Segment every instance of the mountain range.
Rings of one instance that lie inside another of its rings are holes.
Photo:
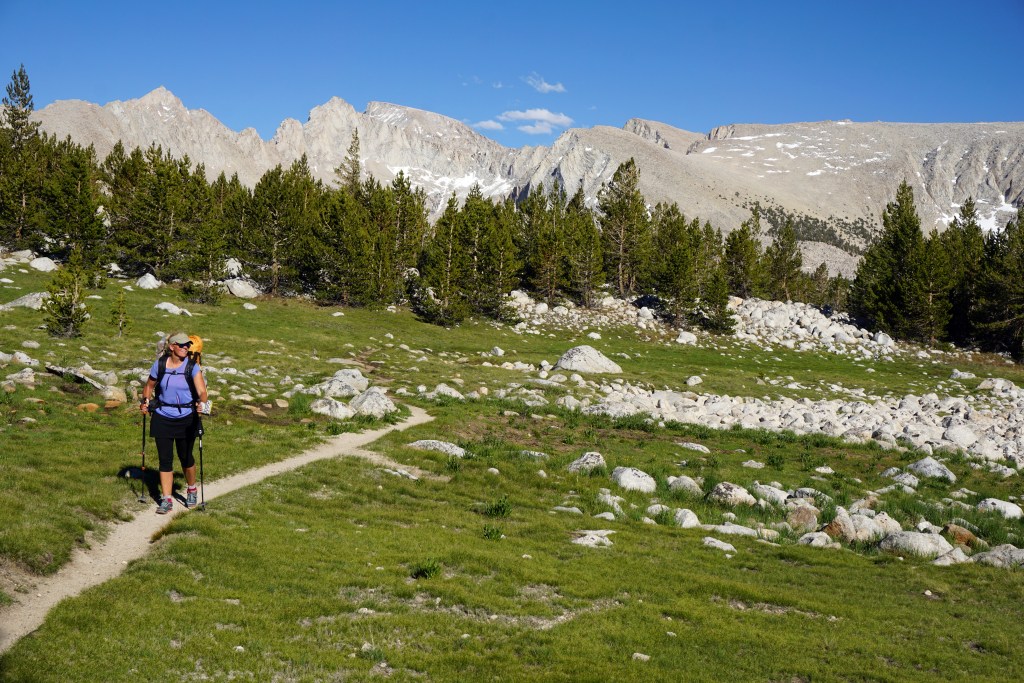
[[[633,118],[621,128],[601,126],[565,130],[550,146],[504,147],[463,123],[443,115],[387,103],[371,102],[361,114],[339,97],[314,108],[305,123],[287,118],[267,142],[252,128],[234,132],[205,110],[191,110],[162,86],[140,98],[99,105],[78,100],[58,100],[33,114],[46,132],[94,146],[101,160],[120,139],[128,149],[158,144],[175,156],[203,163],[211,180],[222,171],[253,187],[264,172],[278,164],[287,165],[305,153],[313,175],[331,184],[357,129],[363,170],[386,184],[401,170],[427,193],[432,214],[437,215],[453,192],[461,198],[477,183],[487,197],[521,196],[532,188],[561,182],[571,195],[580,185],[591,204],[619,165],[632,157],[640,168],[641,190],[649,203],[676,202],[687,217],[698,217],[727,232],[739,226],[756,202],[769,217],[792,216],[796,220],[808,266],[825,261],[833,272],[851,273],[858,254],[881,228],[881,215],[902,179],[911,184],[924,230],[943,229],[969,196],[976,200],[983,228],[1000,229],[1024,201],[1024,122],[931,124],[835,121],[782,124],[735,124],[718,127],[705,134],[686,131],[661,122]]]

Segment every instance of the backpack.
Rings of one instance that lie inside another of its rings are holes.
[[[187,359],[184,365],[185,369],[185,378],[192,397],[192,406],[200,399],[195,385],[193,375],[194,370],[197,363],[194,357],[190,355]],[[162,403],[159,398],[162,380],[166,373],[166,367],[168,355],[162,355],[158,362],[158,371],[156,385],[154,389],[154,398],[158,405],[167,405],[181,408],[183,405]]]

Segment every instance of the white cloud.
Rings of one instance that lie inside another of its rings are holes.
[[[496,121],[490,120],[486,120],[473,124],[474,128],[485,130],[504,130],[504,126],[500,123]]]
[[[497,81],[497,82],[492,83],[492,88],[497,89],[502,89],[510,87],[502,82],[501,81]]]
[[[501,121],[527,121],[544,122],[553,126],[567,126],[573,124],[573,119],[562,113],[554,113],[546,109],[530,109],[525,111],[507,111],[496,118]]]
[[[563,93],[567,91],[562,83],[551,84],[545,81],[543,77],[536,73],[534,73],[525,79],[525,80],[529,85],[539,92],[544,94],[552,92]]]
[[[573,119],[562,113],[555,113],[545,109],[531,109],[524,111],[507,111],[496,117],[499,121],[510,122],[526,122],[517,129],[531,135],[545,135],[553,133],[556,127],[567,127],[573,123]]]
[[[535,135],[551,134],[553,132],[553,128],[551,124],[547,122],[540,121],[534,124],[519,126],[517,129],[528,134]]]

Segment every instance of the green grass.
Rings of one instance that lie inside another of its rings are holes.
[[[0,658],[0,681],[131,680],[368,680],[389,673],[394,680],[640,681],[687,680],[845,681],[1012,680],[1024,677],[1024,660],[1017,645],[1024,573],[971,565],[943,568],[863,549],[831,551],[796,546],[791,535],[774,545],[725,536],[738,550],[731,559],[700,544],[707,531],[674,529],[670,513],[657,515],[657,527],[641,522],[651,500],[694,511],[703,523],[720,523],[733,511],[741,525],[773,524],[785,516],[775,508],[728,511],[700,496],[669,490],[666,478],[683,474],[702,480],[705,492],[722,480],[748,486],[757,481],[812,487],[832,497],[820,520],[887,483],[879,473],[908,463],[909,454],[827,437],[653,422],[645,417],[590,417],[553,406],[558,390],[542,390],[550,405],[532,409],[515,400],[407,402],[429,408],[435,422],[382,438],[373,448],[406,465],[442,476],[411,482],[354,458],[320,462],[217,499],[204,514],[177,517],[149,552],[117,578],[58,605],[39,629]],[[622,365],[626,382],[681,388],[693,373],[705,377],[699,391],[748,396],[833,397],[819,380],[880,395],[942,391],[952,367],[1024,383],[1020,368],[985,357],[934,364],[909,357],[885,364],[718,342],[716,346],[680,347],[631,329],[603,330],[600,343],[575,332],[520,336],[507,327],[474,322],[449,330],[424,325],[408,314],[318,308],[301,301],[258,300],[255,312],[228,298],[218,307],[185,304],[173,289],[128,294],[134,336],[117,339],[103,322],[116,285],[110,285],[80,340],[52,340],[39,329],[40,313],[18,310],[0,314],[0,350],[10,353],[32,338],[41,348],[25,350],[39,360],[119,371],[149,367],[157,332],[183,327],[204,337],[216,409],[205,438],[205,473],[210,480],[291,455],[336,432],[380,426],[380,422],[333,423],[309,412],[310,397],[296,393],[284,409],[273,403],[295,382],[312,385],[350,363],[394,393],[444,382],[465,392],[484,386],[493,392],[532,375],[482,365],[497,360],[480,354],[498,344],[510,360],[538,364],[581,342],[595,345]],[[35,389],[0,394],[0,560],[41,575],[59,569],[72,551],[140,507],[116,472],[139,459],[141,425],[134,405],[84,414],[76,409],[96,395],[59,377],[45,376]],[[935,525],[962,517],[990,544],[1024,540],[1024,522],[935,506],[916,497],[889,495],[882,506],[907,528],[923,516]],[[979,493],[976,499],[1018,495],[1018,486],[952,457],[956,486],[922,483],[923,498],[936,501],[961,485]],[[618,490],[608,476],[616,466],[638,467],[655,477],[659,489],[650,495]],[[453,441],[472,454],[461,459],[405,447],[426,437]],[[19,290],[0,289],[0,302],[44,288],[46,276],[8,271]],[[570,543],[577,530],[612,528],[612,548],[589,549]],[[608,467],[585,475],[569,474],[565,466],[589,450],[603,453]],[[609,522],[590,517],[610,509],[598,499],[601,488],[622,497],[624,514]],[[167,299],[196,314],[188,320],[166,317],[152,306]],[[756,380],[791,375],[809,390],[760,385]],[[680,441],[699,441],[711,454],[682,449]],[[585,516],[550,512],[559,505],[579,507]],[[768,466],[755,471],[741,465],[751,458]],[[541,460],[520,454],[523,449],[549,454]],[[267,417],[256,417],[242,403],[262,408]],[[828,464],[836,474],[818,475],[817,465]],[[19,367],[0,368],[0,380]]]
[[[590,527],[575,516],[547,514],[545,498],[566,493],[564,487],[509,468],[504,485],[519,492],[501,544],[481,536],[473,507],[486,473],[484,463],[471,462],[449,484],[388,478],[362,462],[345,460],[320,463],[224,498],[206,514],[179,518],[148,558],[133,563],[121,577],[57,607],[43,628],[0,660],[0,680],[132,680],[141,670],[176,679],[200,672],[212,678],[323,680],[340,674],[361,681],[382,661],[401,679],[458,680],[756,680],[1010,680],[1021,672],[1016,640],[1019,601],[1024,597],[1024,573],[977,567],[936,568],[919,562],[892,562],[888,557],[760,544],[749,539],[729,538],[739,551],[733,559],[701,546],[702,531],[616,522],[611,549],[586,549],[569,543],[573,530]],[[649,663],[632,662],[633,651],[651,655]]]

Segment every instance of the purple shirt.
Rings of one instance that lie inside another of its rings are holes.
[[[155,413],[163,417],[173,419],[191,416],[194,410],[194,404],[185,375],[188,358],[178,367],[173,369],[167,366],[162,380],[155,393],[158,394],[161,405],[156,409]],[[159,358],[150,369],[150,378],[156,382],[159,371]],[[198,363],[193,366],[192,378],[196,378],[200,371],[200,367]]]

